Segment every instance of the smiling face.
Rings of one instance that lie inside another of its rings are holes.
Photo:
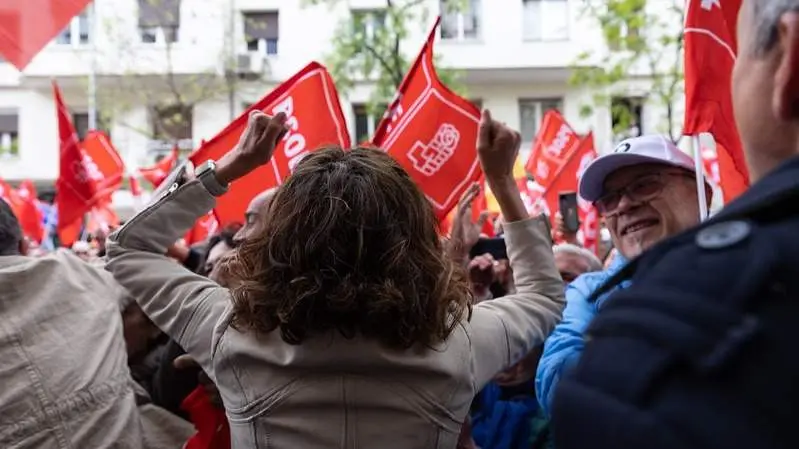
[[[605,194],[624,191],[615,209],[606,211],[605,220],[615,246],[623,256],[629,259],[637,256],[659,241],[696,225],[699,221],[699,209],[695,182],[691,173],[681,169],[661,164],[646,164],[621,168],[607,177],[604,184]],[[638,199],[630,198],[630,191],[647,194]]]

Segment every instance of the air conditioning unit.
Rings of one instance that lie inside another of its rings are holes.
[[[244,78],[257,78],[265,75],[268,70],[268,64],[264,55],[257,52],[249,52],[245,53],[239,54],[237,58],[236,71],[238,75]]]

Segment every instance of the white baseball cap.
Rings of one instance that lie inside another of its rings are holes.
[[[677,148],[671,140],[661,135],[647,135],[627,139],[619,143],[611,153],[601,156],[588,165],[582,174],[579,181],[579,194],[584,200],[593,202],[599,199],[604,193],[604,183],[607,176],[621,168],[640,164],[655,163],[668,165],[695,172],[695,165],[693,160],[689,155]]]

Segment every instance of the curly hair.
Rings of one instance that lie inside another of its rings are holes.
[[[390,348],[407,349],[417,345],[432,347],[446,340],[461,320],[470,318],[472,298],[464,271],[445,255],[438,233],[438,221],[428,200],[401,166],[381,150],[361,147],[346,151],[339,147],[325,147],[308,155],[279,189],[262,223],[237,248],[227,267],[233,302],[232,326],[240,331],[253,330],[259,333],[267,333],[279,329],[282,339],[289,344],[300,344],[308,337],[334,331],[349,339],[359,337],[375,340]]]

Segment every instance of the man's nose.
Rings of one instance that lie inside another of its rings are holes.
[[[619,201],[618,205],[615,212],[617,213],[623,213],[639,205],[639,202],[632,200],[626,192],[622,192]]]
[[[249,225],[246,224],[243,226],[234,234],[233,239],[234,243],[238,245],[240,243],[245,239],[249,231]]]

